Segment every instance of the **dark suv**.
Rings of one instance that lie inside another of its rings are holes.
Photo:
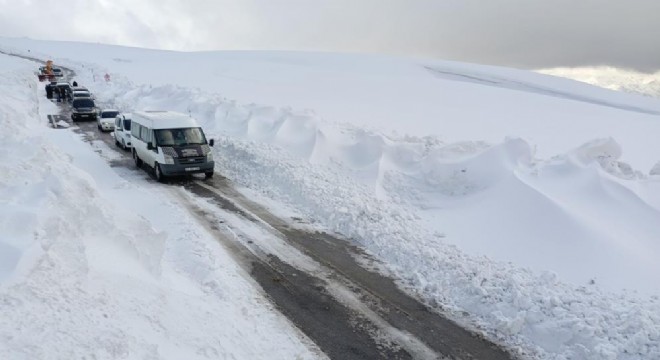
[[[72,101],[72,111],[71,118],[73,121],[82,120],[96,120],[97,116],[97,109],[93,100],[89,98],[77,98]]]

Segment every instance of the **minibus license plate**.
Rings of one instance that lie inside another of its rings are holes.
[[[184,169],[187,171],[195,171],[200,170],[200,167],[188,167]]]

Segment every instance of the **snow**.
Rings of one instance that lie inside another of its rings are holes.
[[[45,115],[58,109],[43,96],[42,84],[34,84],[33,63],[1,55],[0,60],[1,77],[0,124],[0,149],[4,160],[0,165],[0,225],[3,230],[0,235],[0,351],[7,359],[116,358],[186,359],[233,358],[290,358],[315,359],[320,357],[318,350],[269,304],[244,271],[207,231],[199,228],[177,201],[172,189],[156,186],[139,173],[118,173],[74,132],[48,128]]]
[[[0,49],[49,58],[78,72],[77,81],[91,89],[99,99],[124,111],[163,109],[189,113],[200,121],[208,136],[218,139],[214,155],[218,171],[251,193],[266,197],[275,212],[302,214],[312,226],[342,234],[360,244],[401,278],[400,285],[472,328],[534,359],[660,359],[660,286],[658,281],[660,245],[660,143],[653,134],[660,133],[660,100],[611,91],[568,80],[523,71],[458,63],[361,55],[269,52],[227,52],[181,53],[88,44],[0,38]],[[158,289],[145,290],[144,298],[179,286],[214,297],[201,278],[241,288],[238,292],[227,292],[212,313],[238,317],[239,326],[250,329],[249,318],[236,308],[257,296],[241,277],[226,256],[203,231],[193,227],[177,204],[175,194],[130,172],[109,168],[88,145],[72,140],[69,130],[28,130],[11,123],[23,137],[3,142],[4,152],[36,152],[28,143],[51,144],[47,151],[67,153],[74,178],[55,173],[52,180],[73,193],[53,190],[55,194],[110,199],[114,201],[50,202],[58,211],[41,210],[50,195],[42,186],[24,187],[16,179],[44,179],[42,168],[12,157],[19,164],[3,164],[3,192],[15,205],[2,214],[48,234],[52,230],[37,221],[37,215],[60,219],[61,243],[88,254],[84,266],[101,274],[93,285],[127,292],[115,276],[134,277],[142,289],[155,281]],[[12,240],[1,240],[4,280],[26,287],[20,268],[45,256],[27,250],[40,239],[22,227],[10,231]],[[66,223],[91,213],[99,215],[88,223],[111,224],[112,233],[67,229]],[[282,355],[313,353],[293,330],[288,329]],[[283,329],[288,325],[258,300],[244,306],[273,319],[271,327]],[[113,298],[128,323],[143,295],[135,295],[129,302]],[[268,351],[270,329],[261,329],[245,339]],[[117,275],[101,255],[110,252],[130,263]],[[60,274],[91,296],[97,294],[64,265]],[[0,57],[27,80],[34,65]],[[181,258],[180,246],[194,246],[205,254],[201,259]],[[141,214],[132,226],[107,214]],[[35,102],[35,89],[26,92],[19,113]],[[135,195],[145,199],[145,205],[117,207],[120,198],[133,205]],[[148,247],[137,243],[128,233],[154,239]],[[63,161],[40,155],[38,164]],[[117,236],[127,239],[118,245],[107,241]],[[193,245],[179,241],[193,233]],[[185,299],[175,306],[189,306],[195,299]],[[20,93],[17,84],[5,92]],[[273,251],[284,251],[281,245],[273,244]],[[225,331],[221,339],[235,340]],[[64,186],[77,181],[87,186]],[[185,275],[169,277],[176,269]],[[197,314],[190,308],[190,324]],[[133,343],[148,342],[145,335]],[[42,133],[38,140],[24,140]],[[68,218],[59,212],[73,212]]]
[[[597,67],[559,68],[540,69],[540,73],[572,79],[590,84],[608,89],[633,93],[656,97],[660,97],[660,72],[652,73],[643,73],[636,71],[603,66]]]

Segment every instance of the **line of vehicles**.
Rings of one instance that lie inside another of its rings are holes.
[[[47,98],[56,100],[58,102],[68,102],[71,106],[71,118],[74,122],[80,120],[88,119],[92,120],[98,117],[94,96],[87,88],[80,86],[75,82],[72,84],[66,81],[52,81],[45,86],[46,94]]]
[[[194,118],[178,112],[158,110],[139,111],[132,113],[122,113],[114,109],[105,109],[100,111],[97,121],[99,130],[103,132],[110,131],[116,146],[125,150],[130,150],[136,166],[140,167],[145,164],[152,168],[157,181],[164,181],[166,177],[199,173],[203,173],[207,179],[213,177],[214,171],[214,161],[211,149],[214,145],[214,139],[207,140],[202,128]]]
[[[71,118],[74,122],[82,120],[96,120],[99,131],[103,133],[110,132],[116,146],[124,150],[130,150],[136,166],[140,168],[144,164],[153,169],[156,180],[163,182],[167,177],[200,173],[204,173],[206,178],[211,178],[214,173],[214,161],[211,149],[214,145],[214,139],[207,140],[202,128],[195,119],[188,115],[171,111],[137,111],[133,113],[123,113],[116,109],[98,109],[95,103],[93,94],[86,88],[63,81],[53,81],[46,85],[46,94],[48,98],[55,99],[60,103],[69,102],[71,106]]]

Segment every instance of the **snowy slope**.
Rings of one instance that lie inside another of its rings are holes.
[[[0,55],[0,150],[3,160],[0,166],[0,321],[0,351],[3,359],[138,358],[142,359],[277,358],[319,358],[318,351],[267,302],[245,274],[207,232],[198,228],[166,188],[157,188],[138,177],[118,174],[72,131],[47,129],[45,114],[57,112],[55,105],[44,99],[42,85],[34,81],[34,63]]]
[[[80,82],[93,89],[98,97],[124,110],[163,108],[187,112],[201,120],[209,134],[220,138],[218,171],[232,180],[296,208],[327,229],[342,233],[363,245],[403,278],[402,286],[453,313],[459,320],[540,358],[633,359],[660,357],[660,288],[657,281],[660,225],[660,143],[651,134],[660,132],[660,100],[605,90],[568,80],[515,70],[466,64],[351,55],[241,52],[179,53],[86,44],[0,39],[0,48],[51,58],[78,71]],[[105,83],[101,76],[110,73],[112,81]]]
[[[542,69],[540,73],[572,79],[590,84],[608,89],[639,94],[660,98],[660,72],[648,74],[630,70],[602,66],[600,67],[558,68]]]

